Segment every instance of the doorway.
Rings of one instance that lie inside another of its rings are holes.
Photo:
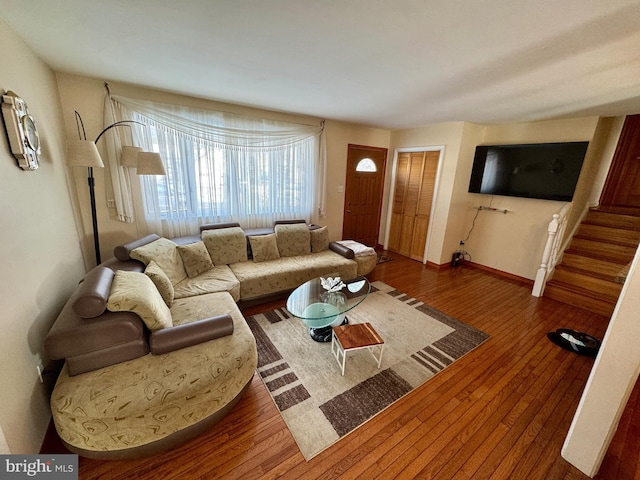
[[[393,187],[390,198],[389,227],[386,246],[389,250],[422,262],[426,262],[426,252],[440,162],[441,148],[428,150],[412,151],[398,151],[395,165]]]
[[[375,248],[378,244],[380,220],[387,153],[387,149],[383,148],[349,144],[348,149],[342,238],[356,241]]]
[[[628,115],[625,120],[601,197],[599,209],[636,216],[640,216],[640,115]]]

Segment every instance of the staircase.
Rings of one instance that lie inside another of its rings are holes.
[[[552,278],[547,282],[544,292],[544,296],[610,317],[613,311],[622,287],[621,273],[633,258],[640,241],[640,217],[603,211],[590,210],[574,236],[569,247],[564,253],[561,264],[556,265]]]

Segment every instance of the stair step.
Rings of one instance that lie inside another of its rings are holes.
[[[606,243],[588,239],[574,237],[570,246],[565,253],[577,254],[624,264],[630,262],[633,258],[637,247],[625,245],[621,245]]]
[[[571,253],[564,253],[562,260],[561,265],[569,269],[586,273],[601,278],[613,281],[617,279],[627,263],[614,262]]]
[[[590,210],[574,236],[569,247],[564,253],[561,263],[555,267],[552,279],[547,282],[544,292],[544,296],[581,308],[587,309],[609,317],[613,312],[623,285],[619,280],[621,272],[632,260],[640,241],[640,216],[635,216],[629,211],[609,211],[601,210]]]
[[[561,264],[555,267],[552,279],[567,285],[572,285],[583,291],[587,291],[589,295],[595,295],[602,299],[615,303],[622,289],[622,284],[611,280],[607,280],[576,271],[565,268]]]
[[[572,285],[565,284],[556,280],[550,280],[547,284],[544,291],[544,296],[576,307],[588,310],[607,317],[611,317],[618,299],[614,301],[598,297],[591,292]]]
[[[622,214],[618,214],[600,210],[590,210],[587,215],[583,223],[633,230],[640,231],[640,217],[636,216]]]
[[[575,238],[579,238],[602,241],[606,243],[610,243],[618,245],[622,245],[636,248],[640,241],[640,230],[633,230],[601,225],[588,224],[583,222],[580,226],[574,237]]]

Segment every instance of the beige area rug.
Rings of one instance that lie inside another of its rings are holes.
[[[258,347],[258,371],[303,455],[307,461],[422,384],[486,340],[488,335],[410,297],[381,282],[374,282],[369,296],[357,307],[348,313],[349,324],[370,322],[385,342],[381,368],[377,369],[377,362],[367,349],[353,351],[348,353],[344,377],[332,353],[330,343],[317,343],[311,339],[305,326],[284,308],[247,318],[247,322],[255,335]]]

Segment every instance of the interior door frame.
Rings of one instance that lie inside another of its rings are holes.
[[[394,194],[395,194],[396,173],[397,169],[398,153],[439,151],[438,165],[435,179],[433,199],[431,209],[427,236],[425,244],[425,248],[422,263],[426,265],[429,244],[431,239],[435,208],[437,203],[441,174],[445,150],[445,146],[427,146],[423,147],[401,147],[394,149],[389,190],[386,220],[384,242],[383,248],[386,250],[388,247],[390,233]]]

